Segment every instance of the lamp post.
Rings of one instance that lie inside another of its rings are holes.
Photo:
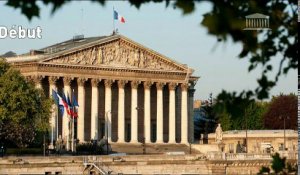
[[[289,116],[279,116],[279,119],[282,120],[283,118],[284,126],[284,148],[283,148],[285,152],[286,150],[286,134],[285,129],[286,131],[286,125],[285,127],[286,123],[286,119],[289,119]]]
[[[245,148],[246,148],[245,152],[248,153],[248,128],[247,124],[248,126],[247,119],[247,114],[245,115],[246,117],[245,116],[246,128],[246,137]]]
[[[144,135],[142,139],[142,153],[145,154],[146,154],[146,148],[145,135],[145,121],[144,123],[144,128],[143,126],[144,130]],[[142,110],[143,112],[144,108],[136,107],[136,109],[139,113],[139,110]]]
[[[108,111],[106,111],[105,116],[105,120],[106,126],[105,128],[106,132],[105,130],[106,134],[105,133],[106,137],[106,153],[108,156],[108,147],[109,149],[108,144],[108,123],[109,125],[108,120],[108,113],[112,113],[111,112],[109,109]]]

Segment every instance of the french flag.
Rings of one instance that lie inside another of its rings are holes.
[[[114,20],[117,20],[121,22],[121,23],[125,23],[125,18],[119,14],[116,10],[112,10],[114,11]]]
[[[62,104],[66,109],[68,115],[70,115],[70,112],[68,104],[67,99],[64,93],[62,91],[62,95],[57,94],[59,99],[59,104]]]

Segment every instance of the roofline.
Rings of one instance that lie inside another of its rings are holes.
[[[269,18],[269,16],[259,13],[255,13],[253,14],[252,14],[245,16],[247,18]],[[261,16],[259,17],[254,17],[256,16]],[[251,16],[252,16],[253,17],[251,17]]]
[[[120,39],[133,44],[139,47],[144,48],[153,54],[167,62],[173,64],[179,68],[182,69],[183,73],[185,70],[187,74],[189,73],[191,78],[195,80],[199,80],[199,77],[193,77],[190,75],[192,75],[194,71],[195,70],[191,68],[184,64],[182,64],[156,51],[126,37],[122,35],[118,34],[112,34],[114,35],[104,36],[98,40],[93,41],[80,45],[71,48],[67,50],[63,50],[56,53],[48,54],[43,54],[34,56],[30,55],[21,55],[14,57],[10,57],[7,61],[12,63],[15,62],[31,62],[33,61],[38,62],[42,62],[61,56],[75,52],[83,50],[94,45],[101,44],[102,44]],[[56,43],[46,47],[45,48],[57,45],[60,43]],[[30,57],[33,59],[22,59],[29,57]],[[61,43],[66,42],[70,40],[66,40]],[[88,37],[91,38],[96,38],[94,37]]]
[[[60,56],[62,55],[71,53],[75,51],[83,50],[87,48],[92,45],[97,44],[101,44],[107,42],[113,41],[114,40],[119,38],[114,36],[116,35],[111,35],[113,36],[108,36],[99,40],[98,40],[91,42],[81,45],[74,47],[68,50],[64,50],[60,52],[56,53],[54,53],[50,55],[46,58],[42,60],[40,60],[40,62],[49,60],[55,57]]]
[[[152,52],[159,56],[159,57],[166,58],[171,61],[176,65],[182,68],[187,70],[187,72],[189,68],[193,73],[194,71],[194,69],[187,67],[189,66],[184,66],[184,65],[166,56],[152,49],[145,46],[130,39],[120,34],[117,34],[119,37],[123,39],[128,41],[129,42],[133,43],[141,47],[151,51]]]

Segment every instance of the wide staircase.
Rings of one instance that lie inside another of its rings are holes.
[[[199,151],[191,148],[190,147],[189,145],[181,144],[144,144],[144,145],[141,143],[134,144],[126,143],[113,143],[111,144],[112,152],[115,153],[125,153],[130,155],[139,154],[160,154],[173,153],[178,152],[176,153],[182,152],[180,153],[188,154],[193,153],[191,154],[200,153]]]

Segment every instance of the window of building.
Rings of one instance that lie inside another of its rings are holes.
[[[229,145],[229,153],[234,153],[234,145],[235,144],[231,143]]]

